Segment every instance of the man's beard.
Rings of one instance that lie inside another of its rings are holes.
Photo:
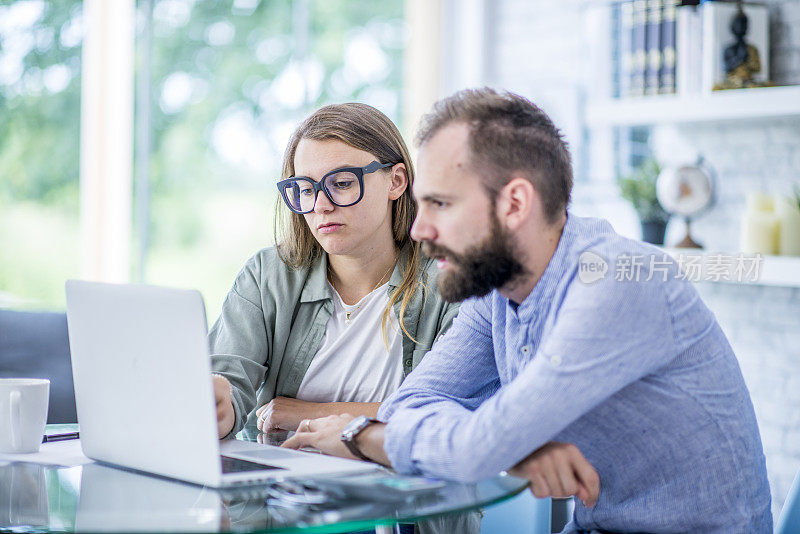
[[[441,296],[449,302],[457,302],[473,296],[483,296],[493,290],[504,286],[525,272],[523,265],[518,261],[513,240],[509,232],[501,227],[495,215],[492,215],[489,235],[483,241],[468,249],[462,254],[458,254],[445,247],[434,245],[428,242],[423,243],[422,250],[429,257],[445,257],[450,264],[449,268],[439,272],[437,285]]]

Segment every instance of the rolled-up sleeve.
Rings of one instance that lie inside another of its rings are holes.
[[[493,347],[491,337],[491,318],[484,300],[463,306],[451,329],[420,366],[421,374],[410,377],[382,413],[388,420],[385,449],[395,468],[401,472],[416,473],[469,482],[489,477],[518,463],[573,422],[622,388],[668,363],[678,353],[669,306],[665,296],[656,284],[616,281],[612,279],[592,285],[573,283],[557,311],[550,331],[545,333],[533,359],[525,363],[515,378],[499,389],[493,350],[505,351],[505,347]]]

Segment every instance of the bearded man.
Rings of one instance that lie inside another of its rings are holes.
[[[733,351],[717,323],[675,261],[657,248],[619,236],[605,220],[576,217],[567,210],[572,186],[570,155],[559,131],[543,111],[521,96],[484,89],[462,91],[437,103],[420,127],[418,176],[413,187],[420,208],[411,234],[439,264],[438,288],[448,300],[465,300],[450,329],[394,394],[382,404],[376,422],[344,416],[305,421],[287,447],[314,446],[333,454],[364,457],[394,467],[397,471],[472,482],[511,468],[540,488],[549,488],[535,467],[547,442],[572,442],[599,473],[602,488],[593,508],[578,502],[566,532],[671,532],[772,533],[770,494],[761,442],[752,404]],[[580,495],[581,480],[565,482]]]

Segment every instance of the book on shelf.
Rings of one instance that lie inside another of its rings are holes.
[[[672,94],[676,92],[676,34],[677,12],[676,14],[678,0],[665,0],[661,20],[661,67],[659,85],[659,93],[666,94]]]
[[[620,3],[618,42],[619,95],[623,97],[662,94],[694,95],[711,93],[714,87],[727,79],[724,58],[725,50],[734,44],[735,38],[731,30],[731,23],[738,10],[738,3],[708,0],[699,4],[678,0],[631,0]],[[756,82],[763,83],[769,81],[769,31],[768,8],[762,4],[745,3],[743,7],[749,26],[745,39],[748,49],[748,61],[753,62],[756,55],[761,70],[754,76]]]
[[[633,7],[633,1],[626,1],[619,4],[619,27],[617,47],[618,55],[618,66],[619,96],[624,97],[631,96],[632,92],[632,81],[634,60],[632,46],[632,36],[634,24]]]
[[[647,14],[648,10],[647,0],[633,0],[632,4],[633,16],[633,24],[631,38],[632,60],[630,96],[640,96],[645,94],[645,81],[647,61]]]
[[[645,95],[659,94],[660,77],[662,62],[661,31],[663,0],[647,0],[646,47],[645,91]]]
[[[676,74],[677,93],[683,95],[700,93],[702,66],[702,13],[700,9],[694,6],[681,6],[676,9]]]

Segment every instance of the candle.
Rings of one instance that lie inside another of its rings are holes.
[[[779,226],[778,219],[774,211],[773,198],[761,193],[750,193],[747,198],[747,207],[742,221],[741,248],[742,252],[752,254],[764,254],[771,255],[778,253],[778,230]]]
[[[800,256],[800,208],[794,198],[781,196],[777,196],[774,200],[776,217],[778,221],[778,253],[782,255],[789,255]]]

